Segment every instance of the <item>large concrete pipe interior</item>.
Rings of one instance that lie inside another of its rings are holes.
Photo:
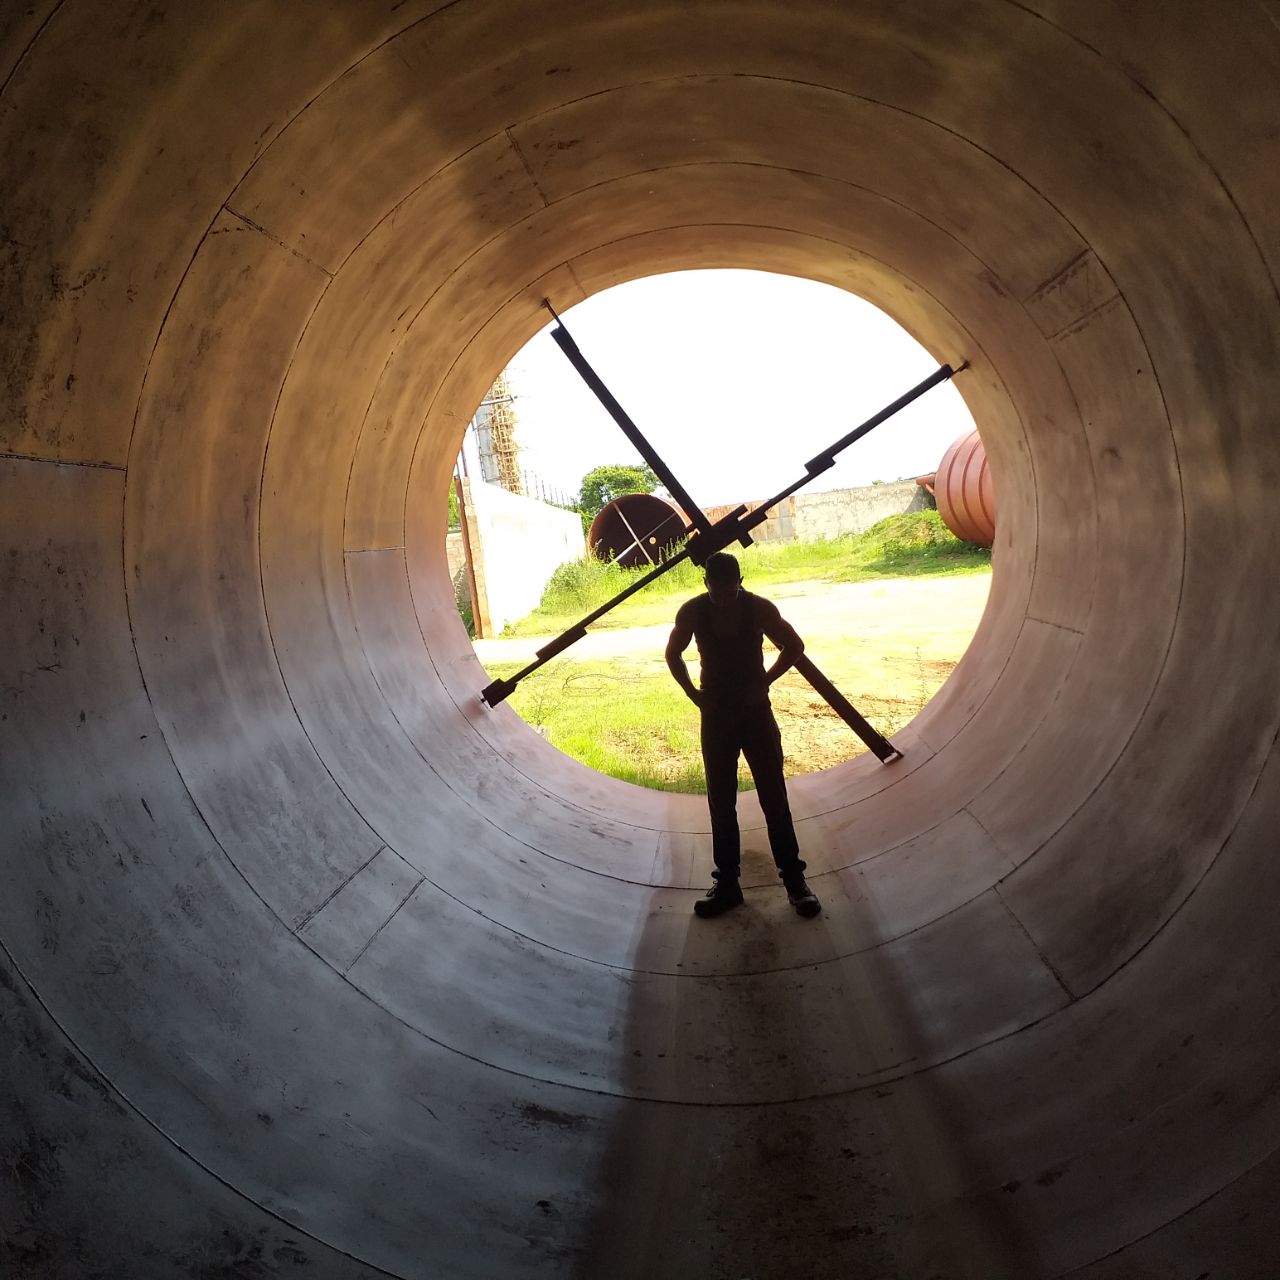
[[[0,1272],[23,1276],[810,1277],[1274,1276],[1280,1128],[1276,1013],[1280,616],[1275,604],[1280,170],[1274,162],[1280,19],[1276,5],[1029,0],[530,4],[493,0],[187,5],[35,0],[0,13],[3,629],[3,1095]],[[802,846],[827,911],[812,923],[789,914],[748,804],[748,908],[713,924],[690,916],[710,869],[704,805],[594,776],[476,697],[485,680],[454,611],[443,548],[446,484],[465,421],[496,373],[557,307],[629,278],[691,266],[753,266],[844,286],[884,308],[961,375],[1001,487],[994,595],[971,650],[884,769],[868,757],[793,784]]]

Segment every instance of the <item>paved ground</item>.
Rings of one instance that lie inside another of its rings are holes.
[[[883,580],[850,584],[800,582],[777,585],[760,592],[774,601],[806,640],[815,661],[829,648],[844,653],[851,647],[870,647],[880,653],[921,650],[925,657],[955,660],[965,649],[985,606],[990,584],[989,573],[947,578]],[[661,655],[670,627],[664,625],[593,631],[572,649],[574,659],[585,660]],[[529,660],[549,636],[524,636],[513,638],[475,641],[475,649],[482,663]],[[673,597],[672,616],[680,601]]]

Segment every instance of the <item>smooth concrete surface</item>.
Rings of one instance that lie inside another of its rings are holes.
[[[1280,1027],[1277,1016],[1280,671],[1278,353],[1280,14],[1274,4],[1080,0],[625,3],[328,0],[324,5],[37,0],[0,7],[0,518],[3,522],[0,1275],[20,1277],[833,1277],[1254,1279],[1280,1274]],[[883,305],[944,361],[973,363],[957,383],[982,429],[1002,496],[993,594],[973,646],[941,693],[900,739],[907,758],[889,770],[863,759],[793,787],[801,841],[826,912],[803,923],[780,900],[752,801],[746,801],[747,907],[714,924],[690,916],[711,867],[703,805],[593,776],[476,696],[485,680],[458,621],[444,553],[446,487],[464,423],[506,359],[557,309],[628,277],[693,266],[755,267],[827,280]]]

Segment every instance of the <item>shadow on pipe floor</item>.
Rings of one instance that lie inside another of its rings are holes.
[[[574,1273],[578,1280],[646,1280],[656,1275],[705,1277],[709,1280],[773,1280],[797,1275],[822,1280],[948,1280],[1035,1276],[1034,1250],[1013,1222],[963,1204],[964,1188],[989,1186],[993,1176],[965,1146],[966,1109],[934,1071],[911,1072],[910,1061],[936,1046],[908,974],[879,943],[874,910],[833,893],[824,915],[806,922],[793,914],[779,886],[748,890],[745,906],[713,921],[688,917],[675,980],[659,971],[671,965],[672,922],[659,915],[692,906],[655,907],[637,945],[626,1028],[622,1088],[627,1094],[597,1176],[602,1203]],[[824,963],[789,967],[788,955],[799,931],[826,931],[830,910],[859,910],[858,928],[869,949]],[[850,1059],[868,1083],[852,1090],[833,1087],[833,1074],[848,1075]],[[756,881],[773,869],[757,851]],[[745,849],[743,878],[752,879],[752,851]],[[896,1073],[882,1069],[889,1053],[899,1058]],[[824,875],[813,882],[820,896],[832,880]],[[833,1073],[833,1054],[847,1060]]]

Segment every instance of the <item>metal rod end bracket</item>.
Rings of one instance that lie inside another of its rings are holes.
[[[481,691],[480,699],[492,709],[506,699],[515,690],[515,682],[502,679],[498,679],[492,682]]]

